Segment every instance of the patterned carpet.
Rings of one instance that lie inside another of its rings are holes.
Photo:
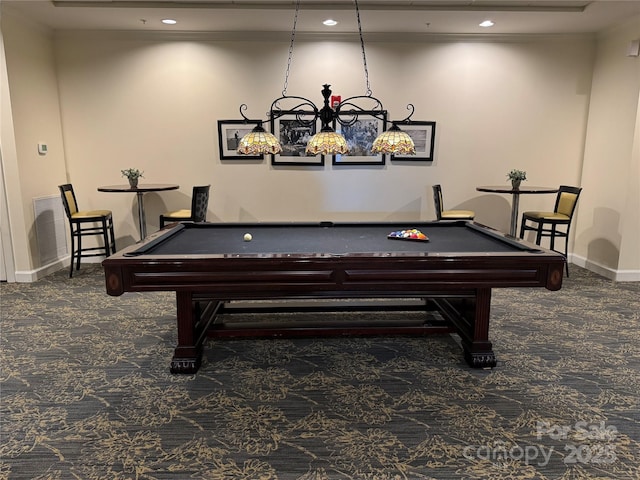
[[[493,370],[472,370],[464,363],[456,336],[223,340],[207,343],[202,369],[195,375],[170,375],[169,365],[176,339],[174,295],[153,293],[107,297],[101,267],[89,264],[70,280],[65,269],[34,284],[1,284],[1,404],[0,479],[268,480],[543,479],[640,479],[640,283],[614,283],[573,265],[562,290],[506,289],[493,291],[491,335],[499,365]],[[380,312],[365,314],[383,318],[394,314]]]

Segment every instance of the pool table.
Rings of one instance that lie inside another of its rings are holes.
[[[200,367],[204,342],[209,338],[274,335],[423,334],[454,332],[460,335],[464,358],[472,368],[495,367],[496,360],[489,337],[491,289],[509,287],[543,287],[549,290],[560,290],[563,281],[564,256],[471,221],[443,221],[439,222],[351,223],[180,223],[155,233],[142,242],[119,251],[103,261],[107,293],[116,297],[127,292],[176,291],[178,341],[170,367],[172,373],[194,373]],[[425,309],[437,310],[444,323],[369,325],[271,325],[266,321],[246,327],[224,325],[222,313],[232,313],[234,304],[261,302],[276,310],[303,300],[340,302],[374,301],[404,300],[423,299]],[[388,237],[391,233],[415,228],[428,236],[427,240],[406,240]],[[246,233],[253,235],[250,241],[243,239]]]

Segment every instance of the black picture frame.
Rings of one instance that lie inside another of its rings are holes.
[[[310,111],[285,111],[279,113],[278,118],[270,118],[270,127],[273,134],[280,141],[283,151],[279,154],[275,154],[271,155],[271,165],[313,166],[323,166],[325,161],[323,155],[319,154],[314,156],[306,155],[305,150],[307,144],[311,137],[318,131],[319,121],[316,117],[314,112]]]
[[[237,152],[238,143],[244,135],[252,131],[254,127],[260,124],[260,120],[218,120],[219,155],[221,160],[264,160],[264,154],[256,155],[244,155]]]
[[[374,141],[386,128],[386,111],[380,112],[371,112],[365,111],[358,113],[358,119],[351,125],[342,125],[338,122],[334,122],[334,127],[336,132],[340,133],[345,137],[350,153],[345,155],[339,154],[333,155],[332,163],[337,166],[344,165],[384,165],[386,160],[386,154],[371,154],[371,148]]]
[[[395,124],[410,136],[414,142],[416,151],[415,155],[397,154],[391,154],[391,160],[394,161],[400,160],[405,161],[433,161],[434,157],[434,152],[436,125],[436,121],[400,121]]]

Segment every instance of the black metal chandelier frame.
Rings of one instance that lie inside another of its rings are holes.
[[[340,101],[337,105],[330,105],[330,99],[332,92],[329,84],[324,84],[321,92],[323,97],[323,106],[319,109],[312,100],[304,97],[287,95],[288,82],[293,53],[300,0],[296,0],[294,20],[290,43],[287,65],[282,95],[273,101],[267,114],[268,118],[271,123],[285,115],[292,115],[301,126],[313,127],[320,118],[322,132],[333,132],[339,123],[343,127],[353,126],[358,121],[360,116],[365,114],[383,122],[383,130],[385,130],[388,122],[387,113],[381,101],[372,95],[372,91],[370,87],[366,55],[359,9],[358,0],[354,0],[365,77],[366,91],[364,95],[352,96]],[[391,129],[399,130],[397,124],[409,124],[415,110],[414,104],[408,104],[406,108],[410,114],[402,120],[390,121],[392,125]],[[243,103],[240,107],[240,114],[246,122],[258,122],[258,128],[262,128],[263,120],[251,120],[244,113],[248,106]],[[293,104],[292,108],[284,108],[280,105],[286,102]],[[365,108],[358,103],[369,102],[370,108]]]

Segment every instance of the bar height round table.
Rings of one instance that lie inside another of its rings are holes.
[[[147,237],[146,228],[146,222],[144,205],[143,200],[143,194],[149,192],[153,192],[175,190],[179,188],[179,185],[173,184],[140,184],[135,187],[123,184],[119,185],[103,186],[96,189],[101,192],[120,193],[136,193],[138,208],[138,215],[140,234],[140,239],[143,240]]]
[[[512,205],[510,227],[510,235],[515,237],[516,235],[518,218],[519,200],[521,194],[550,194],[557,193],[559,189],[555,187],[523,186],[521,185],[517,190],[510,186],[481,186],[476,188],[477,191],[484,192],[508,194],[512,194]]]

